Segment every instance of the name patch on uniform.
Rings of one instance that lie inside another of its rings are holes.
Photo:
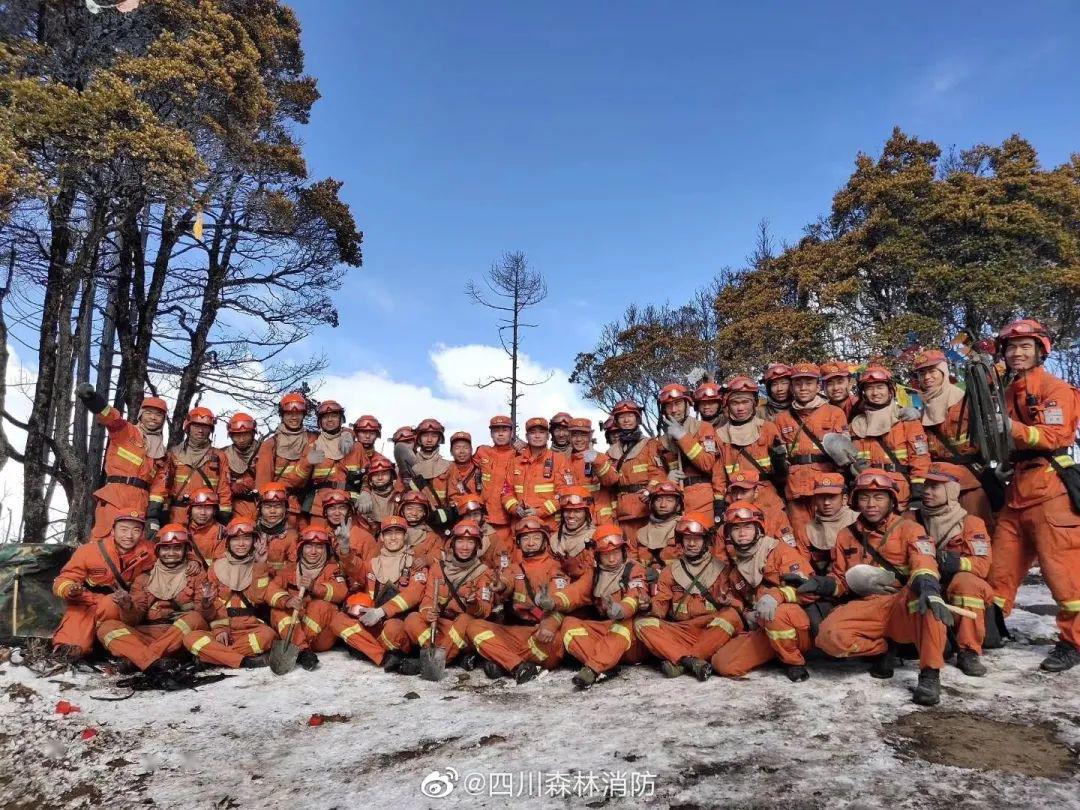
[[[1044,411],[1044,423],[1048,425],[1064,425],[1063,409],[1059,407],[1047,407]]]
[[[480,597],[481,601],[490,601],[492,596],[491,589],[487,587],[482,587],[480,591]]]
[[[565,578],[557,577],[554,579],[554,583],[557,590],[563,590],[567,585],[567,581]]]
[[[629,581],[628,586],[629,589],[639,588],[644,588],[644,580],[640,579],[633,579]]]
[[[919,539],[914,542],[915,547],[920,554],[931,555],[935,553],[935,546],[929,539]]]
[[[795,538],[791,530],[785,528],[781,532],[781,540],[791,547],[796,547],[797,543]]]
[[[928,454],[928,443],[925,435],[920,435],[913,440],[913,443],[915,454],[920,455]]]
[[[715,454],[716,452],[716,444],[712,438],[706,438],[702,443],[704,448],[707,452]]]
[[[417,582],[426,583],[427,578],[427,574],[426,570],[419,570],[415,575],[415,579]]]
[[[990,551],[990,541],[983,535],[975,535],[972,540],[972,546],[974,556],[988,556]]]

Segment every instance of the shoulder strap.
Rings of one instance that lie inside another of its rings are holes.
[[[100,554],[116,580],[119,588],[125,592],[129,592],[130,588],[130,584],[124,579],[117,565],[108,554],[103,539],[98,539],[97,546]]]
[[[827,451],[824,447],[820,439],[807,427],[805,423],[799,415],[797,410],[792,407],[789,410],[790,415],[796,423],[800,431],[805,434],[822,453],[827,456],[829,455]]]
[[[747,451],[745,447],[733,445],[737,448],[737,453],[747,460],[758,472],[762,480],[770,478],[771,474],[761,466],[753,456]]]
[[[952,463],[972,469],[974,465],[972,463],[963,461],[960,455],[957,451],[957,445],[944,433],[940,424],[925,426],[928,432],[935,436],[942,444],[951,457]]]
[[[876,436],[872,438],[881,448],[895,465],[899,468],[907,465],[902,464],[894,452],[886,443],[883,436]]]
[[[634,564],[633,561],[626,561],[620,580],[621,588],[624,592],[628,589],[632,569]]]
[[[478,562],[463,575],[456,585],[449,576],[444,576],[444,581],[446,584],[450,595],[463,613],[467,613],[466,608],[458,593],[458,587],[466,582],[475,570],[483,564],[482,561],[476,561]],[[438,610],[439,606],[435,604],[435,609]]]
[[[852,523],[847,527],[855,537],[866,553],[884,568],[892,573],[901,583],[905,583],[907,579],[907,575],[890,562],[876,549],[871,546],[867,537],[861,532],[856,523]],[[899,524],[899,521],[885,533],[884,539],[886,539]]]
[[[699,594],[705,598],[716,611],[720,611],[722,607],[713,596],[698,580],[695,576],[691,574],[685,563],[684,559],[680,557],[678,561],[684,572],[691,580],[690,585],[686,590],[687,596],[691,595],[694,588],[696,588]]]

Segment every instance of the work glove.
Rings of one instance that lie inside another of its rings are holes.
[[[668,437],[675,441],[679,440],[686,435],[687,432],[685,427],[674,419],[666,419],[666,433]]]
[[[347,471],[346,478],[346,490],[355,493],[361,490],[366,473],[366,470]]]
[[[518,518],[523,518],[535,514],[535,510],[529,507],[523,505],[516,508],[515,513]]]
[[[325,460],[325,454],[320,449],[312,447],[307,456],[308,463],[313,464],[318,464]]]
[[[381,621],[385,617],[385,612],[383,608],[373,608],[366,611],[360,618],[360,623],[365,627],[372,627]]]
[[[845,580],[849,588],[859,596],[893,594],[899,589],[899,583],[893,573],[877,566],[862,564],[849,568],[845,574]]]
[[[546,613],[554,612],[555,606],[554,598],[548,593],[546,586],[539,588],[536,594],[534,600],[535,605]]]
[[[351,545],[350,532],[343,531],[339,534],[335,533],[336,538],[338,542],[337,546],[339,555],[344,557],[349,555],[351,551]]]
[[[616,621],[626,618],[626,611],[624,606],[621,601],[613,601],[609,605],[607,611],[607,615],[609,619]]]
[[[358,512],[362,514],[370,514],[374,508],[374,499],[370,492],[363,490],[355,496],[355,507]]]
[[[666,474],[669,481],[680,484],[685,480],[686,476],[684,471],[679,469],[673,469]]]
[[[796,589],[797,593],[804,594],[810,594],[827,597],[835,595],[837,590],[837,583],[835,579],[831,577],[822,575],[814,575],[799,584]],[[783,577],[785,583],[790,581],[788,577]]]
[[[858,460],[850,463],[847,468],[850,478],[855,479],[864,471],[869,467],[869,462],[862,460]]]
[[[76,396],[91,413],[98,414],[105,410],[107,406],[106,400],[96,392],[95,387],[88,383],[80,383],[76,389]]]
[[[598,456],[598,452],[592,449],[588,449],[583,454],[583,458],[585,462],[590,464],[594,462]]]
[[[910,406],[900,407],[897,413],[898,419],[905,422],[916,422],[921,421],[921,413],[917,408]]]
[[[943,576],[953,575],[961,571],[962,559],[962,555],[952,552],[946,552],[939,561],[939,570]]]
[[[772,621],[775,617],[779,603],[772,595],[766,594],[754,604],[754,610],[760,618],[766,621]]]
[[[924,615],[928,610],[947,627],[952,627],[954,623],[954,618],[941,596],[941,590],[940,581],[928,574],[920,574],[911,580],[909,584],[913,593],[918,597],[917,608],[920,615]]]
[[[339,447],[343,455],[349,455],[355,444],[355,437],[351,430],[346,428],[342,430],[339,440]]]

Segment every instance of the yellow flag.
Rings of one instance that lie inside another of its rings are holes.
[[[203,214],[201,210],[197,210],[193,228],[193,234],[196,239],[201,241],[203,236],[203,229],[204,225]]]

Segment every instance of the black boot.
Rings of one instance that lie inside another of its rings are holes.
[[[984,650],[991,649],[999,649],[1005,646],[1005,640],[1011,637],[1006,627],[1002,609],[995,603],[990,603],[985,612],[985,632],[982,645]]]
[[[702,659],[690,656],[686,656],[678,662],[700,681],[705,682],[712,674],[712,668],[709,662]]]
[[[461,656],[458,660],[459,667],[464,670],[470,672],[477,668],[481,660],[480,656],[475,652],[470,651]]]
[[[887,652],[872,659],[869,673],[872,677],[880,679],[889,679],[893,677],[895,670],[900,664],[899,658],[892,642],[889,642]]]
[[[785,665],[785,675],[793,682],[800,682],[808,680],[810,676],[808,671],[804,664],[798,664]]]
[[[389,651],[384,657],[382,665],[383,670],[387,672],[393,672],[398,671],[406,657],[402,653],[395,651]]]
[[[180,683],[174,676],[170,667],[165,664],[164,660],[158,660],[153,663],[144,671],[144,675],[153,687],[166,691],[176,691],[185,688],[184,684]]]
[[[913,694],[913,702],[919,705],[926,706],[937,705],[940,701],[940,671],[936,669],[924,668],[919,673],[918,684]]]
[[[319,663],[317,655],[313,652],[309,650],[304,650],[299,653],[297,657],[297,662],[304,670],[311,671],[318,667]]]
[[[415,676],[419,674],[421,670],[421,665],[419,657],[408,657],[403,660],[397,670],[399,674],[407,676]]]
[[[665,660],[661,663],[660,668],[665,677],[672,678],[682,676],[685,672],[685,668],[679,664]]]
[[[493,680],[501,678],[507,675],[506,671],[498,663],[489,660],[484,663],[483,668],[484,673],[488,678]]]
[[[981,677],[987,675],[987,669],[981,660],[981,656],[974,651],[961,649],[957,654],[956,666],[966,675],[970,677]]]
[[[1059,640],[1053,649],[1040,665],[1041,670],[1055,673],[1068,670],[1080,663],[1080,650],[1065,641]]]
[[[575,675],[572,679],[573,684],[580,689],[584,690],[589,688],[595,684],[597,680],[597,673],[589,667],[583,666]]]
[[[536,664],[529,662],[523,662],[515,667],[512,674],[517,684],[521,684],[525,683],[537,677],[541,669]]]
[[[258,655],[245,656],[241,662],[241,668],[259,668],[268,666],[269,662],[269,658],[267,654],[262,654]]]

